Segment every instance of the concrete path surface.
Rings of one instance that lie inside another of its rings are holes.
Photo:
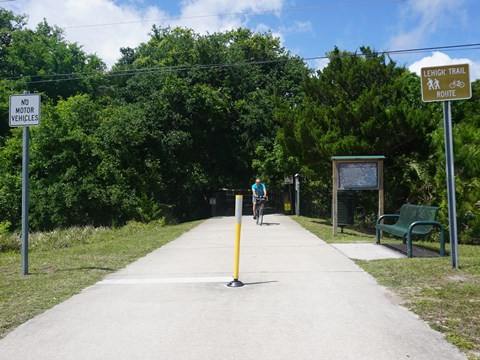
[[[392,249],[383,245],[378,245],[374,243],[340,243],[336,244],[330,244],[335,248],[350,258],[355,259],[367,260],[390,259],[406,258],[406,255],[398,251]]]
[[[179,360],[264,360],[405,359],[444,360],[467,359],[456,348],[448,344],[441,335],[399,304],[397,296],[377,284],[375,280],[339,251],[316,237],[285,216],[267,215],[266,226],[257,227],[250,217],[243,217],[240,278],[247,285],[241,288],[229,288],[225,286],[233,271],[234,218],[213,218],[177,239],[21,326],[0,342],[0,359],[7,360],[124,360],[152,359]]]

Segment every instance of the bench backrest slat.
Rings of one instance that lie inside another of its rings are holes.
[[[412,223],[416,221],[435,221],[439,209],[438,207],[403,204],[400,210],[400,216],[396,224],[403,227],[408,227]],[[415,232],[422,233],[428,233],[432,229],[432,225],[421,225],[416,227],[415,228]]]

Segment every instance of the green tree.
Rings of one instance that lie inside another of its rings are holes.
[[[253,160],[266,161],[272,149],[278,126],[274,118],[274,100],[293,104],[301,95],[301,82],[306,71],[305,65],[287,52],[271,34],[260,35],[244,29],[209,35],[199,35],[184,29],[160,29],[153,27],[150,41],[133,49],[122,49],[122,56],[104,83],[104,92],[84,88],[89,94],[80,95],[82,88],[74,89],[69,93],[64,80],[58,82],[59,88],[43,89],[50,94],[43,102],[41,126],[32,129],[31,149],[31,200],[32,228],[38,229],[87,224],[118,224],[133,219],[149,221],[172,214],[181,220],[207,216],[209,212],[208,196],[222,187],[245,187],[254,175]],[[6,159],[0,166],[0,213],[16,227],[19,223],[20,131],[13,131],[0,148],[0,158]],[[22,49],[45,49],[64,45],[61,31],[44,23],[34,31],[17,34],[20,46],[10,51],[11,56]],[[13,69],[27,68],[31,73],[50,64],[46,55],[45,64],[36,58],[27,63],[21,58],[10,61]],[[45,47],[25,41],[30,37],[52,44]],[[73,66],[77,58],[73,57],[66,62]]]
[[[15,15],[13,12],[0,8],[0,77],[7,77],[12,75],[9,71],[10,68],[8,58],[7,60],[8,49],[12,44],[14,33],[18,32],[23,30],[27,22],[27,17],[24,15]]]
[[[104,72],[105,64],[95,55],[87,55],[78,44],[65,41],[63,30],[55,26],[51,26],[44,20],[35,30],[25,29],[13,32],[11,36],[11,44],[5,50],[5,61],[7,65],[4,71],[8,77],[15,79],[21,79],[20,84],[23,82],[28,90],[32,92],[40,92],[55,100],[62,98],[67,98],[78,93],[87,92],[92,93],[99,81],[91,73]]]
[[[452,102],[453,137],[454,145],[454,161],[456,181],[457,220],[461,242],[480,244],[480,164],[478,160],[480,156],[480,81],[476,80],[472,85],[472,100]],[[435,164],[435,171],[434,184],[436,185],[435,198],[442,206],[441,214],[443,223],[448,223],[448,211],[445,163],[445,148],[443,127],[439,127],[432,135],[436,150],[431,154]],[[438,112],[442,106],[437,104]]]
[[[104,206],[104,191],[102,185],[98,180],[97,169],[100,160],[95,152],[98,139],[96,132],[99,122],[99,107],[85,95],[79,95],[59,102],[56,106],[49,105],[43,109],[41,126],[32,128],[30,173],[31,183],[30,200],[31,206],[31,223],[33,228],[50,228],[61,226],[90,224],[101,224],[108,215]]]
[[[404,68],[397,66],[392,60],[369,49],[361,47],[362,54],[342,52],[337,48],[329,54],[330,60],[329,65],[315,76],[307,78],[304,85],[306,94],[304,102],[295,107],[287,106],[280,107],[276,117],[282,125],[276,141],[283,147],[285,154],[294,157],[303,176],[314,184],[315,189],[310,189],[320,198],[318,211],[326,216],[330,211],[331,167],[331,157],[342,155],[386,155],[385,177],[387,193],[387,209],[394,211],[406,200],[423,201],[423,193],[418,193],[412,198],[411,189],[420,185],[420,180],[413,170],[412,164],[421,163],[428,159],[431,145],[428,134],[437,128],[439,119],[432,111],[432,107],[422,103],[419,95],[419,78]],[[375,203],[365,198],[365,207],[364,216],[374,212]]]
[[[66,41],[63,30],[55,26],[50,26],[45,20],[38,25],[34,31],[25,27],[27,17],[23,15],[19,16],[0,8],[0,92],[1,96],[0,105],[0,136],[4,137],[8,132],[8,95],[28,91],[42,93],[43,98],[49,98],[57,101],[61,98],[65,99],[79,93],[88,93],[92,96],[96,95],[100,86],[104,84],[103,73],[106,68],[104,63],[96,55],[86,54],[78,44]]]
[[[135,75],[115,78],[115,85],[119,88],[117,101],[143,105],[150,131],[155,134],[156,145],[149,154],[156,154],[158,161],[165,165],[160,167],[168,198],[162,198],[162,202],[175,204],[176,213],[182,218],[195,215],[207,214],[209,209],[207,199],[209,194],[221,187],[244,187],[254,175],[253,161],[264,162],[273,148],[278,126],[274,116],[276,98],[293,104],[301,98],[302,89],[300,85],[307,71],[303,62],[288,53],[271,34],[256,34],[246,29],[201,36],[188,29],[162,29],[153,27],[150,41],[134,49],[122,49],[123,55],[113,70],[134,73]]]

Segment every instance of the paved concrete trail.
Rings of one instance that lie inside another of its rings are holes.
[[[466,359],[461,353],[416,316],[398,304],[398,299],[336,249],[316,237],[285,216],[267,215],[265,219],[267,226],[257,227],[250,217],[243,217],[240,278],[247,285],[242,288],[228,288],[224,285],[231,279],[233,264],[234,218],[213,218],[170,243],[23,325],[0,341],[0,359],[5,360],[124,360],[152,359],[179,360],[262,360],[405,359],[444,360]]]

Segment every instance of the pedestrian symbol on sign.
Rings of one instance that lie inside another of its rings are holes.
[[[435,90],[440,89],[440,84],[438,79],[436,79],[428,78],[427,85],[429,90]]]

